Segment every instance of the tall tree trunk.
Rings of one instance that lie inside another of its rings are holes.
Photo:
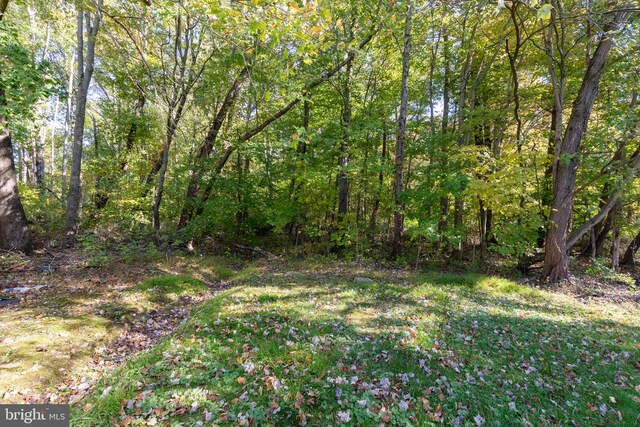
[[[55,144],[56,128],[55,124],[58,120],[58,116],[59,108],[58,110],[59,95],[56,95],[55,99],[53,103],[53,121],[54,125],[51,128],[50,139],[51,137],[50,154],[50,164],[49,173],[52,182],[55,172],[55,157],[56,149]]]
[[[38,130],[37,135],[35,139],[35,145],[34,149],[35,153],[35,177],[37,186],[42,190],[45,188],[45,165],[44,144],[45,130],[42,126]]]
[[[374,196],[374,199],[370,227],[372,233],[374,232],[376,227],[380,203],[380,195],[382,191],[384,182],[384,167],[386,162],[387,152],[387,135],[386,124],[383,122],[382,145],[380,160],[380,169],[378,179],[378,188]]]
[[[158,174],[158,182],[152,210],[153,210],[153,225],[156,230],[160,230],[160,208],[164,190],[164,185],[169,158],[169,153],[171,144],[175,135],[180,115],[178,112],[174,117],[173,108],[170,108],[167,116],[166,131],[161,160],[161,165]]]
[[[63,142],[62,153],[61,178],[61,191],[62,199],[66,201],[67,189],[67,174],[68,152],[68,148],[72,125],[72,118],[73,96],[71,96],[73,91],[74,73],[74,69],[76,54],[73,48],[71,50],[68,81],[67,88],[67,100],[65,114],[65,122]]]
[[[443,92],[442,133],[444,137],[448,132],[448,124],[450,108],[450,49],[448,41],[448,35],[445,29],[442,30],[444,31],[443,40],[444,77]],[[441,243],[444,241],[444,234],[448,226],[448,218],[450,207],[449,196],[440,196],[440,214],[441,216],[438,225],[439,238]]]
[[[619,271],[620,240],[619,227],[614,219],[613,230],[613,238],[611,254],[612,264],[612,271]]]
[[[466,132],[463,132],[463,128],[466,118],[465,109],[467,102],[467,89],[471,68],[473,56],[473,48],[472,44],[474,40],[477,27],[477,23],[472,29],[464,65],[462,70],[459,93],[458,106],[458,130],[460,134],[459,145],[464,145],[466,138]],[[456,194],[454,198],[454,228],[459,231],[462,231],[463,223],[464,200],[461,194]],[[454,252],[458,256],[462,256],[464,248],[463,239],[460,239],[457,247]],[[464,45],[464,33],[460,44]]]
[[[551,206],[553,199],[553,186],[555,171],[562,142],[564,97],[566,87],[567,75],[565,64],[566,55],[565,50],[566,30],[564,20],[556,18],[564,13],[563,5],[557,1],[553,3],[554,9],[551,15],[551,21],[544,39],[547,58],[547,65],[553,92],[553,105],[551,113],[551,133],[548,144],[544,176],[544,189],[541,197],[542,213],[546,224],[548,219],[547,210],[551,211]],[[538,247],[545,247],[547,230],[541,228],[538,238]],[[559,58],[555,60],[555,51],[559,51]],[[559,69],[560,77],[556,72],[556,63]]]
[[[21,147],[18,147],[16,151],[18,169],[17,167],[17,182],[25,182],[24,179],[24,167],[22,166],[23,156],[23,151]]]
[[[617,30],[625,23],[629,16],[628,12],[617,12],[610,23],[605,26],[604,32],[592,57],[573,107],[567,126],[561,148],[558,152],[558,158],[555,162],[553,199],[550,217],[550,226],[545,246],[545,254],[544,267],[542,276],[552,281],[567,280],[569,275],[568,264],[568,257],[566,241],[575,195],[575,184],[579,153],[596,96],[600,79],[613,41],[611,37],[613,32]]]
[[[95,46],[97,33],[99,28],[101,18],[100,9],[96,7],[95,12],[91,14],[84,12],[82,4],[78,2],[77,21],[77,64],[78,80],[77,87],[75,119],[73,137],[72,163],[66,215],[65,220],[65,231],[71,235],[75,234],[81,198],[81,170],[85,119],[87,96],[94,68]],[[84,56],[84,23],[85,17],[87,22],[87,51],[86,62]]]
[[[404,34],[404,49],[402,55],[402,82],[396,146],[395,165],[395,175],[394,196],[395,200],[394,223],[394,232],[391,256],[396,258],[401,252],[404,220],[403,205],[401,198],[403,190],[403,174],[405,151],[407,114],[409,70],[410,66],[411,40],[412,6],[411,1],[407,1]]]
[[[345,80],[343,86],[343,103],[341,119],[342,135],[342,139],[340,147],[338,182],[338,222],[343,221],[348,211],[348,176],[346,170],[348,166],[349,156],[349,137],[351,118],[351,93],[350,82],[352,63],[346,65],[345,74]]]
[[[31,250],[31,237],[28,229],[27,220],[18,192],[10,129],[5,116],[0,115],[0,249],[24,251],[28,254]],[[8,0],[0,0],[0,21],[2,21],[8,5]],[[4,87],[0,86],[0,107],[7,104]]]

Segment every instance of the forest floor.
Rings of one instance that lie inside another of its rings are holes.
[[[400,269],[384,269],[352,263],[262,259],[242,266],[237,260],[206,256],[174,256],[147,262],[115,261],[92,269],[75,251],[43,252],[29,259],[4,259],[0,296],[19,296],[19,303],[0,307],[0,402],[71,402],[73,426],[144,425],[429,425],[637,425],[640,421],[640,308],[635,291],[619,292],[612,299],[599,283],[595,291],[574,286],[546,289],[497,277],[474,274],[421,273]],[[42,285],[46,288],[6,292],[7,287]]]

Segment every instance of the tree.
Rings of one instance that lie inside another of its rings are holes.
[[[0,248],[8,250],[14,250],[30,252],[32,244],[26,217],[18,191],[11,136],[6,110],[7,102],[4,84],[4,80],[0,73]],[[10,0],[0,0],[0,26],[2,23]]]
[[[86,113],[87,97],[94,69],[95,51],[96,40],[102,16],[100,8],[101,0],[97,3],[93,3],[93,12],[86,11],[83,2],[78,2],[77,9],[77,46],[76,50],[77,58],[77,82],[76,105],[73,137],[72,162],[65,220],[65,231],[70,235],[74,235],[76,231],[78,215],[81,201],[81,176],[85,117]],[[87,24],[86,37],[86,61],[85,58],[85,19]]]
[[[403,175],[407,127],[407,110],[409,86],[409,73],[411,53],[411,30],[413,7],[412,2],[408,0],[406,7],[404,35],[404,46],[402,56],[402,74],[400,104],[400,109],[398,117],[398,123],[396,147],[395,160],[395,175],[394,196],[395,200],[394,223],[394,234],[392,248],[392,257],[397,257],[401,252],[404,223],[403,203],[401,198],[403,190]]]
[[[553,187],[553,201],[551,205],[550,227],[546,238],[543,277],[553,281],[568,279],[569,275],[567,245],[567,237],[575,196],[575,184],[581,144],[585,134],[598,89],[598,85],[609,53],[613,43],[612,34],[624,25],[630,14],[626,11],[617,11],[605,26],[598,44],[590,60],[578,94],[575,100],[562,143],[558,150],[558,154],[554,164]]]

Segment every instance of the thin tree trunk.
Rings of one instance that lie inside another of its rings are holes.
[[[45,187],[45,170],[44,147],[44,141],[45,129],[41,126],[38,130],[37,135],[35,139],[35,145],[34,149],[35,155],[35,174],[36,184],[42,191]]]
[[[409,73],[410,65],[411,41],[412,5],[411,1],[407,1],[404,34],[404,49],[402,55],[402,82],[396,146],[395,165],[395,174],[394,197],[395,201],[394,220],[394,232],[391,256],[395,258],[401,253],[404,221],[403,204],[401,198],[403,190],[403,174],[405,151],[407,114]]]
[[[77,65],[78,79],[76,101],[76,107],[73,139],[72,162],[68,200],[65,222],[65,231],[71,235],[75,234],[81,198],[81,171],[84,131],[87,96],[94,68],[95,44],[101,18],[99,6],[95,11],[92,18],[90,14],[84,12],[82,5],[78,3],[77,20]],[[84,56],[84,20],[85,16],[88,24],[87,33],[88,37],[86,63]]]
[[[72,48],[70,57],[69,74],[67,89],[67,94],[68,94],[65,113],[65,125],[62,151],[61,184],[61,193],[63,201],[66,199],[67,191],[67,173],[68,151],[69,139],[71,134],[73,98],[71,95],[73,91],[74,69],[76,54],[74,49]]]
[[[444,68],[443,101],[442,128],[442,133],[444,137],[448,132],[448,124],[450,108],[450,50],[448,40],[448,35],[444,29],[445,32],[443,36],[443,50]],[[441,217],[438,223],[439,238],[441,243],[444,241],[444,234],[448,226],[448,218],[450,207],[449,196],[440,196],[440,209]]]
[[[350,82],[352,63],[346,65],[345,76],[345,81],[343,87],[343,103],[341,119],[342,135],[342,139],[340,147],[338,182],[338,214],[337,218],[339,223],[343,221],[348,211],[348,189],[349,185],[347,171],[349,156],[349,137],[351,118],[351,93]]]
[[[146,102],[146,94],[144,89],[138,84],[136,84],[139,92],[138,98],[134,108],[134,119],[130,126],[125,145],[125,152],[120,163],[120,171],[125,172],[128,166],[128,156],[134,147],[134,144],[138,129],[138,119],[142,116]]]
[[[382,192],[384,180],[384,170],[385,162],[387,154],[387,135],[386,124],[383,123],[382,143],[382,147],[380,161],[380,169],[378,179],[378,188],[375,194],[374,199],[370,226],[372,233],[374,232],[376,227],[380,203],[380,193]]]
[[[58,106],[59,98],[57,94],[53,104],[53,121],[54,125],[51,128],[51,136],[50,134],[51,141],[51,145],[50,170],[49,172],[53,187],[53,180],[55,169],[55,144],[56,128],[55,123],[57,123],[58,117]]]
[[[164,143],[162,154],[161,166],[158,172],[158,183],[153,205],[152,209],[153,211],[153,225],[156,230],[160,230],[160,208],[164,190],[164,185],[169,158],[169,153],[171,144],[176,132],[177,124],[179,120],[180,114],[176,114],[174,118],[173,110],[171,107],[167,115],[167,126]]]
[[[614,220],[613,231],[613,239],[611,256],[612,258],[612,271],[619,271],[620,240],[619,227]]]

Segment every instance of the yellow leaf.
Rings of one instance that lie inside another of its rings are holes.
[[[309,58],[304,58],[303,61],[305,64],[309,65],[313,63],[313,60]]]

